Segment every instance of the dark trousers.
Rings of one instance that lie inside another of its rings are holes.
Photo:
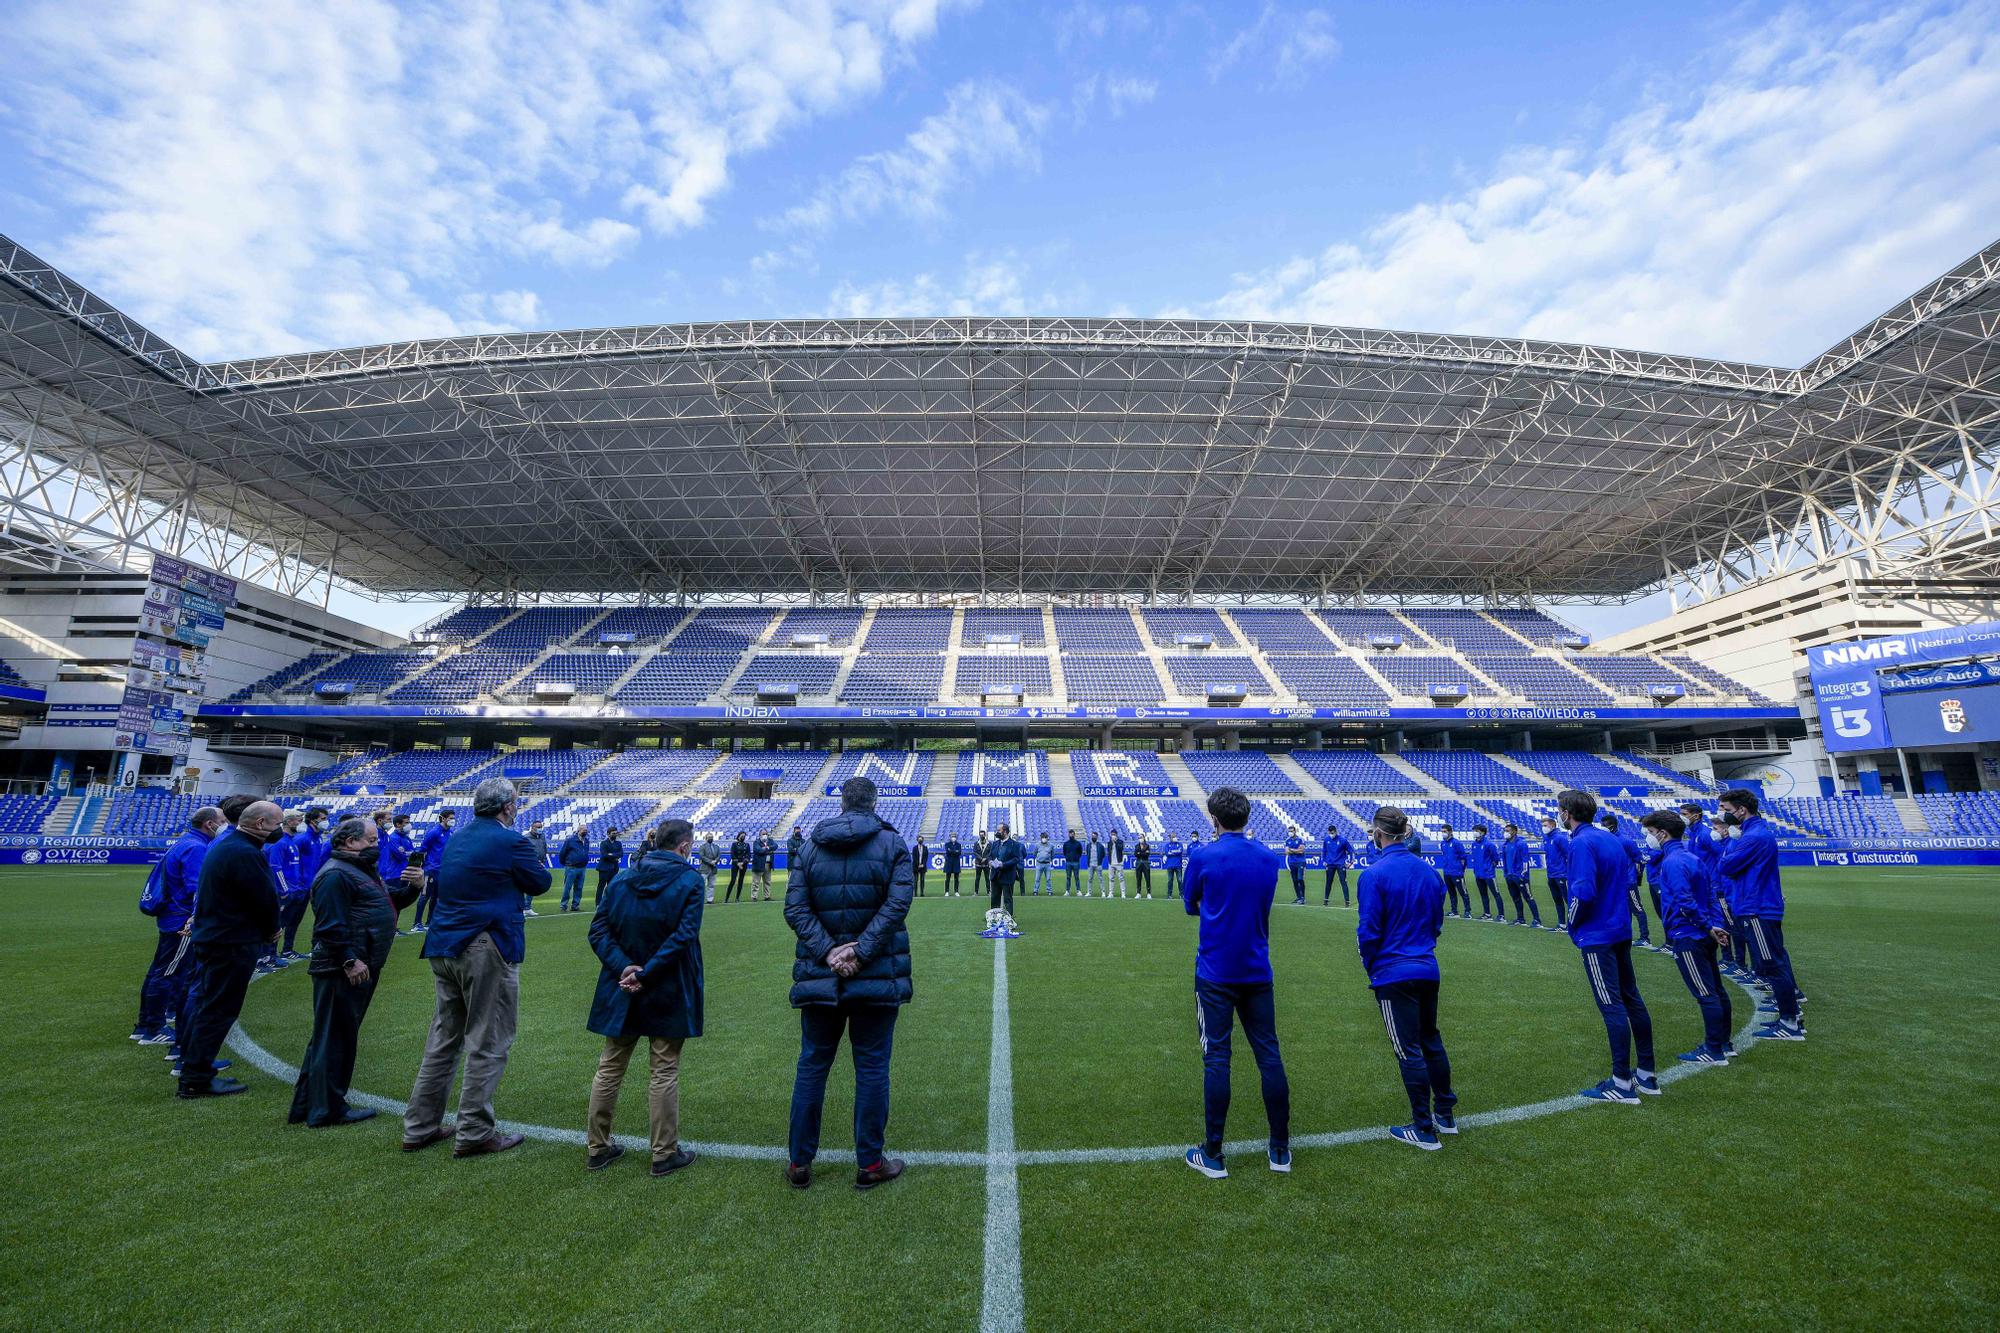
[[[1166,893],[1170,896],[1180,897],[1183,872],[1180,867],[1171,866],[1166,868]],[[1071,874],[1072,882],[1074,879],[1074,870]]]
[[[598,875],[594,901],[600,903],[605,899],[607,889],[612,879],[616,877],[620,867],[614,866],[599,866]]]
[[[191,950],[187,938],[176,931],[163,931],[158,934],[155,954],[143,981],[135,1032],[151,1035],[172,1024],[178,1016],[182,997],[192,970],[192,963],[186,956]]]
[[[1516,923],[1523,921],[1523,907],[1532,912],[1534,925],[1538,927],[1542,924],[1539,913],[1539,908],[1532,894],[1529,879],[1525,876],[1517,878],[1510,876],[1507,880],[1508,891],[1513,903]]]
[[[182,1071],[180,1089],[199,1092],[208,1088],[214,1080],[213,1063],[226,1035],[239,1016],[248,986],[262,951],[258,944],[245,944],[197,949],[202,978],[199,997],[189,1030],[181,1034]]]
[[[1647,913],[1636,889],[1631,892],[1630,898],[1632,913],[1636,917],[1638,925],[1638,939],[1641,944],[1650,944],[1650,925]]]
[[[956,868],[947,868],[942,872],[943,878],[943,891],[947,894],[956,894],[961,893],[961,871]]]
[[[1555,917],[1558,925],[1566,922],[1568,913],[1568,895],[1566,878],[1550,876],[1547,880],[1548,887],[1555,909]]]
[[[280,921],[283,933],[283,949],[287,952],[295,952],[296,936],[309,904],[309,895],[301,894],[282,899],[280,906]]]
[[[1781,918],[1740,917],[1736,924],[1748,934],[1751,959],[1757,975],[1769,984],[1781,1020],[1795,1024],[1799,1018],[1798,992],[1790,959],[1784,943]]]
[[[1629,1082],[1633,1073],[1631,1058],[1635,1044],[1639,1068],[1651,1071],[1655,1066],[1650,1015],[1638,991],[1631,961],[1631,941],[1580,948],[1586,976],[1605,1025],[1616,1079]]]
[[[1718,947],[1712,937],[1671,942],[1683,979],[1701,1011],[1704,1028],[1704,1043],[1710,1054],[1720,1057],[1725,1054],[1730,1040],[1731,1006],[1717,966]]]
[[[916,869],[913,876],[915,896],[925,896],[925,886],[926,874],[924,870]]]
[[[1728,918],[1727,925],[1730,935],[1730,944],[1729,948],[1731,961],[1738,969],[1748,971],[1750,966],[1749,928],[1746,920],[1738,918]]]
[[[1448,909],[1462,916],[1469,916],[1471,911],[1471,900],[1462,875],[1456,876],[1442,874],[1448,898]]]
[[[1206,1134],[1205,1149],[1211,1158],[1222,1158],[1225,1126],[1230,1100],[1231,1023],[1239,1017],[1259,1070],[1271,1146],[1283,1151],[1289,1144],[1289,1087],[1276,1034],[1274,990],[1271,983],[1224,984],[1197,979],[1195,984],[1199,1033],[1203,1055]]]
[[[1017,872],[1007,869],[995,868],[991,875],[989,908],[1003,908],[1011,916],[1014,910],[1013,901],[1015,884],[1019,877]]]
[[[1345,867],[1329,867],[1325,871],[1323,906],[1329,905],[1336,875],[1338,878],[1345,906],[1350,904],[1350,893],[1348,875]]]
[[[423,889],[415,904],[412,927],[424,925],[426,912],[434,910],[437,892],[437,875],[433,872],[426,872]]]
[[[746,878],[747,866],[739,863],[730,868],[730,875],[725,892],[724,902],[740,900],[743,886]]]
[[[581,867],[564,867],[562,871],[562,888],[560,906],[562,910],[580,909],[585,875],[585,869]]]
[[[348,1109],[347,1095],[356,1061],[359,1031],[375,990],[378,977],[358,985],[350,984],[343,973],[312,974],[312,1026],[296,1085],[289,1116],[290,1122],[319,1127],[340,1121]]]
[[[1475,876],[1475,883],[1479,896],[1481,914],[1504,918],[1506,913],[1505,904],[1494,880]]]
[[[980,892],[982,887],[990,885],[990,873],[988,865],[975,863],[974,872],[974,883],[972,891],[976,895]]]
[[[1138,893],[1143,892],[1150,897],[1152,893],[1152,888],[1150,878],[1150,866],[1145,863],[1137,863],[1134,869],[1134,887],[1135,897]]]
[[[1306,888],[1305,867],[1301,864],[1292,864],[1288,867],[1296,902],[1303,905],[1306,897]]]
[[[1449,1063],[1437,1022],[1439,983],[1434,980],[1408,980],[1373,987],[1412,1108],[1413,1122],[1420,1131],[1435,1132],[1434,1114],[1450,1115],[1457,1101],[1452,1089]]]
[[[889,1069],[897,1007],[892,1005],[809,1005],[800,1007],[801,1045],[790,1112],[789,1157],[793,1165],[810,1164],[818,1153],[825,1086],[844,1031],[848,1037],[855,1074],[854,1133],[857,1164],[865,1168],[880,1164],[890,1101]]]

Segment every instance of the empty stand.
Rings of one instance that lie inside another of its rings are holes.
[[[1278,767],[1268,754],[1258,751],[1190,750],[1180,752],[1180,759],[1204,791],[1211,792],[1221,787],[1231,787],[1247,793],[1299,794],[1299,789],[1295,781]]]
[[[1351,794],[1388,795],[1412,794],[1421,795],[1426,789],[1374,752],[1361,750],[1331,749],[1318,751],[1294,750],[1289,754],[1315,781],[1337,796]]]
[[[1216,648],[1231,649],[1239,647],[1239,642],[1217,611],[1211,608],[1145,608],[1140,613],[1153,644],[1170,649],[1177,646],[1183,636],[1207,636]]]
[[[1055,608],[1052,613],[1058,645],[1065,654],[1140,654],[1145,651],[1130,614],[1125,608]],[[1065,674],[1071,669],[1065,660]]]
[[[1418,750],[1400,752],[1398,756],[1454,791],[1470,793],[1544,792],[1546,785],[1508,768],[1481,752],[1461,750]]]
[[[1536,655],[1472,653],[1467,658],[1476,669],[1508,691],[1543,705],[1595,706],[1611,703],[1611,695],[1554,659]]]

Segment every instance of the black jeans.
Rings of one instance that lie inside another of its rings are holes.
[[[1426,979],[1387,983],[1374,989],[1408,1095],[1415,1126],[1426,1133],[1435,1131],[1434,1114],[1450,1115],[1457,1101],[1451,1086],[1450,1065],[1437,1023],[1439,982]]]
[[[990,908],[1002,908],[1011,916],[1014,910],[1014,889],[1019,876],[1017,872],[1005,869],[994,869],[991,875],[990,886]]]
[[[1197,979],[1195,983],[1199,1034],[1203,1053],[1206,1150],[1210,1157],[1221,1159],[1230,1093],[1231,1029],[1233,1019],[1240,1018],[1260,1073],[1271,1147],[1283,1152],[1289,1145],[1289,1085],[1276,1035],[1274,991],[1271,983],[1222,984]]]
[[[913,874],[915,896],[925,896],[925,882],[926,876],[924,871],[920,869]]]
[[[1142,891],[1150,897],[1152,893],[1149,864],[1140,863],[1135,866],[1135,895]]]
[[[373,996],[378,976],[358,985],[350,984],[342,972],[312,974],[312,1027],[295,1088],[289,1121],[316,1127],[338,1122],[348,1109],[346,1096],[352,1080],[358,1047],[358,1033]]]
[[[206,1091],[215,1078],[212,1065],[227,1034],[240,1015],[247,988],[263,949],[257,943],[196,949],[201,971],[200,995],[190,1031],[181,1035],[182,1073],[179,1086],[183,1091]]]
[[[724,902],[740,900],[743,886],[747,872],[747,865],[739,863],[731,867],[730,875],[725,892]]]
[[[948,867],[943,870],[943,892],[948,895],[961,893],[961,872],[958,868]]]

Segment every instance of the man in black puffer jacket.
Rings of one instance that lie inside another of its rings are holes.
[[[825,1085],[844,1031],[851,1044],[856,1074],[855,1113],[856,1189],[870,1189],[903,1173],[904,1161],[882,1155],[889,1099],[889,1061],[897,1010],[912,998],[909,936],[904,925],[913,894],[913,862],[903,838],[875,815],[876,787],[870,779],[856,776],[841,786],[842,813],[819,823],[790,869],[784,915],[797,937],[790,1002],[801,1014],[802,1044],[791,1105],[788,1180],[796,1189],[808,1187],[818,1146]]]

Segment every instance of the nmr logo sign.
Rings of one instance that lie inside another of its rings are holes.
[[[1848,666],[1907,659],[1910,655],[1909,645],[1904,639],[1882,639],[1870,641],[1825,647],[1811,650],[1816,657],[1816,666]]]

